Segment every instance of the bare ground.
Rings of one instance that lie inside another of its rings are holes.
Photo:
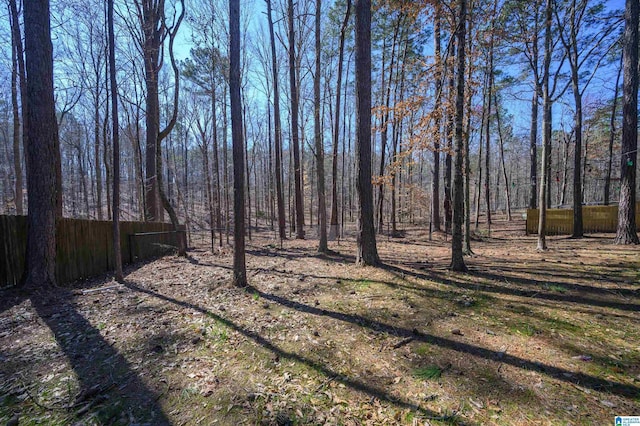
[[[171,256],[127,269],[125,285],[100,278],[29,298],[15,290],[0,292],[0,421],[21,424],[256,424],[611,425],[615,415],[640,415],[640,247],[613,246],[611,235],[598,235],[576,241],[562,236],[549,239],[549,252],[535,252],[535,236],[524,236],[524,222],[495,222],[492,231],[473,243],[474,256],[466,258],[470,273],[448,272],[450,245],[440,233],[430,242],[424,228],[407,228],[403,238],[379,237],[378,246],[384,266],[360,268],[353,265],[354,239],[330,243],[332,254],[317,255],[315,241],[285,241],[282,249],[267,230],[254,236],[247,253],[250,289],[231,288],[231,251],[213,254],[202,247],[191,251],[187,259]]]

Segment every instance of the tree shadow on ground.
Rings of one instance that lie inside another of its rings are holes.
[[[193,303],[177,299],[142,287],[128,280],[124,285],[131,290],[149,295],[170,303],[197,311],[221,323],[282,358],[301,363],[326,376],[354,390],[362,392],[381,401],[386,402],[405,409],[410,409],[423,416],[433,420],[448,421],[451,425],[471,426],[475,424],[466,422],[455,415],[441,415],[409,401],[395,397],[376,387],[355,379],[347,377],[336,372],[324,364],[296,353],[287,351],[277,346],[273,342],[256,332],[246,328],[205,308]],[[267,295],[254,288],[250,287],[246,290]]]
[[[466,343],[414,330],[394,326],[364,317],[359,315],[343,313],[319,308],[298,302],[272,294],[267,293],[255,288],[250,289],[265,299],[297,311],[319,316],[324,316],[394,335],[400,338],[411,338],[417,341],[421,341],[481,358],[498,361],[521,369],[537,371],[559,380],[579,385],[583,387],[598,391],[603,391],[630,398],[637,398],[640,393],[640,387],[612,381],[538,362],[531,361],[526,359]]]
[[[67,358],[79,381],[80,390],[73,405],[87,405],[104,417],[97,419],[104,424],[109,424],[117,421],[116,416],[126,413],[129,421],[140,422],[150,422],[155,425],[169,425],[170,423],[157,401],[158,395],[148,387],[135,372],[125,357],[106,341],[99,332],[74,306],[71,292],[67,290],[59,290],[46,294],[40,294],[31,298],[33,307],[52,332],[58,345]]]

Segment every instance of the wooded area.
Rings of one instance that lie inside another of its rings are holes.
[[[0,314],[0,359],[13,363],[0,369],[0,421],[85,422],[99,424],[161,424],[215,422],[266,424],[378,423],[507,424],[567,423],[574,411],[582,424],[598,424],[637,405],[639,367],[638,301],[638,112],[640,3],[636,0],[446,0],[246,0],[2,0],[0,15],[0,217],[2,248]],[[49,345],[67,363],[42,383]],[[177,255],[140,263],[162,252],[170,242]],[[73,372],[63,400],[57,381]],[[470,386],[460,386],[458,376],[471,376]],[[186,379],[179,363],[192,364]],[[23,376],[32,363],[36,376]]]

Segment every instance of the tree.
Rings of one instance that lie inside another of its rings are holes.
[[[266,0],[268,21],[270,38],[272,74],[273,81],[274,111],[274,143],[275,147],[274,151],[275,159],[276,202],[277,206],[278,226],[279,237],[281,240],[286,239],[284,199],[283,194],[282,169],[282,138],[281,123],[279,95],[278,72],[273,21],[272,14],[271,0]]]
[[[636,211],[636,184],[638,123],[637,119],[638,109],[638,59],[639,37],[638,30],[640,10],[640,5],[637,0],[627,0],[625,10],[625,26],[623,44],[623,98],[622,102],[623,118],[622,127],[621,183],[617,230],[614,242],[618,244],[640,244],[636,229],[635,215]]]
[[[291,106],[290,115],[294,166],[295,210],[296,238],[300,239],[304,239],[304,212],[300,150],[298,114],[299,114],[299,98],[296,74],[296,61],[294,21],[294,13],[293,0],[288,0],[287,15],[288,13],[289,65],[289,74]]]
[[[58,146],[58,126],[56,118],[53,82],[53,53],[50,29],[50,12],[48,0],[29,0],[24,3],[25,58],[26,70],[26,107],[29,130],[27,134],[27,154],[29,166],[27,170],[28,208],[28,227],[26,267],[24,281],[25,288],[32,289],[56,286],[55,268],[56,248],[56,169],[54,159],[59,158],[55,151]]]
[[[111,96],[112,118],[113,158],[113,205],[112,209],[113,213],[113,245],[115,268],[115,279],[119,282],[123,281],[123,272],[120,239],[120,226],[119,222],[120,210],[120,155],[119,132],[118,99],[118,94],[116,76],[115,49],[114,22],[114,13],[113,0],[108,0],[107,10],[108,30],[109,62],[109,75]]]
[[[23,202],[23,178],[22,165],[20,151],[20,124],[22,120],[22,127],[23,139],[26,130],[25,115],[25,71],[23,46],[16,3],[16,0],[9,0],[12,53],[11,95],[13,116],[13,145],[14,167],[15,183],[14,196],[17,215],[24,215]],[[22,107],[22,116],[20,116],[18,102],[18,90],[19,88]]]
[[[559,31],[560,39],[565,49],[570,69],[570,78],[575,108],[574,120],[575,146],[573,168],[573,238],[583,238],[583,219],[582,215],[583,191],[581,176],[582,168],[583,122],[583,96],[585,91],[608,52],[610,43],[605,43],[615,28],[608,16],[602,15],[603,4],[599,2],[595,4],[587,0],[571,0],[565,3],[566,10],[562,19],[557,7],[555,13]],[[591,62],[595,62],[588,72],[584,70],[585,66]]]
[[[373,202],[373,191],[371,179],[371,0],[355,0],[355,63],[356,77],[355,81],[356,99],[356,168],[357,172],[356,183],[356,189],[358,197],[358,220],[356,265],[377,265],[380,261],[377,251],[373,215],[374,211]]]
[[[456,67],[455,124],[455,159],[453,185],[452,208],[452,257],[450,269],[454,271],[466,272],[467,268],[464,262],[462,228],[464,217],[464,193],[463,176],[464,136],[463,132],[464,110],[465,70],[465,55],[466,47],[465,43],[467,11],[466,0],[460,0],[456,32],[457,44]]]
[[[550,86],[550,68],[552,52],[552,6],[553,0],[546,0],[545,13],[545,23],[544,54],[542,80],[543,110],[543,144],[541,174],[541,182],[539,192],[539,218],[538,231],[537,250],[542,251],[547,250],[546,239],[546,234],[547,196],[549,181],[549,176],[551,153],[551,140],[552,132],[551,121],[552,117],[551,112],[552,103],[549,86]]]
[[[338,193],[337,189],[338,159],[338,147],[340,127],[340,113],[342,86],[342,80],[344,56],[344,49],[346,33],[351,10],[351,0],[347,0],[345,13],[340,32],[338,56],[338,64],[336,90],[335,113],[333,135],[332,172],[332,203],[330,221],[330,227],[329,238],[333,240],[338,237]]]
[[[315,46],[316,52],[315,63],[314,86],[314,138],[316,154],[316,161],[318,193],[319,236],[319,242],[318,251],[323,253],[328,251],[327,238],[326,195],[325,191],[324,158],[324,144],[322,138],[320,119],[321,101],[320,95],[321,65],[321,0],[316,0],[315,33]]]
[[[248,284],[247,280],[245,254],[245,205],[244,201],[245,179],[245,167],[242,110],[240,89],[241,84],[240,59],[240,0],[229,0],[229,24],[230,46],[230,67],[229,80],[232,132],[234,187],[234,269],[233,284],[239,287],[246,287]]]

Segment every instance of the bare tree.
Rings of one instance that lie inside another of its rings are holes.
[[[345,13],[340,32],[338,56],[338,64],[336,88],[335,116],[334,120],[333,139],[332,168],[332,203],[330,221],[330,227],[329,238],[333,240],[337,238],[339,229],[338,222],[338,193],[337,189],[338,169],[338,147],[340,128],[340,113],[342,86],[342,80],[344,57],[344,49],[346,33],[351,10],[351,0],[347,0]]]
[[[286,239],[286,231],[282,176],[282,135],[281,124],[278,69],[277,62],[273,21],[272,14],[271,0],[266,0],[268,22],[269,28],[272,62],[274,109],[274,143],[276,186],[276,198],[279,236],[281,240]]]
[[[314,137],[316,156],[316,160],[318,195],[319,235],[319,242],[318,251],[323,253],[328,251],[327,238],[326,196],[325,189],[324,160],[324,145],[322,137],[320,120],[321,100],[320,96],[321,64],[321,0],[316,0],[315,33],[315,50],[316,48],[314,83]]]
[[[114,24],[114,11],[113,0],[108,0],[107,8],[109,59],[109,76],[111,96],[112,118],[113,158],[113,205],[112,209],[113,215],[113,248],[115,267],[115,279],[119,282],[123,281],[123,272],[120,239],[120,156],[119,129],[118,100],[118,90],[116,78],[115,47]]]
[[[291,107],[290,112],[291,130],[293,150],[294,170],[295,204],[296,239],[304,239],[304,209],[303,200],[302,177],[300,154],[299,127],[299,97],[296,73],[296,59],[294,21],[294,13],[293,0],[288,0],[287,15],[288,13],[289,65],[289,72]]]

